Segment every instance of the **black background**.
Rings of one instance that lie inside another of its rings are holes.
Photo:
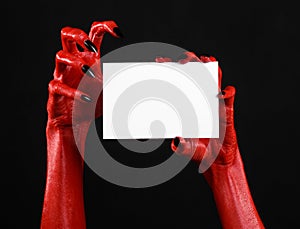
[[[106,1],[58,2],[48,1],[44,3],[38,2],[11,3],[3,9],[2,32],[2,55],[4,59],[2,81],[3,128],[1,132],[3,141],[2,163],[4,182],[1,186],[4,191],[2,218],[3,228],[39,228],[45,184],[46,170],[46,145],[45,130],[47,118],[46,105],[48,95],[47,86],[53,74],[55,53],[61,49],[60,30],[65,26],[78,27],[88,32],[92,21],[115,20],[125,35],[122,41],[106,35],[102,48],[103,54],[128,44],[149,41],[163,42],[175,45],[199,54],[207,53],[217,58],[223,70],[223,86],[234,85],[237,90],[235,106],[235,118],[239,144],[253,198],[262,219],[267,228],[299,228],[298,209],[299,181],[298,168],[299,164],[298,133],[298,77],[299,36],[298,13],[295,8],[281,6],[270,8],[256,7],[234,8],[226,6],[195,4],[186,2],[176,3],[151,2],[135,4],[127,2]],[[196,165],[190,163],[181,173],[164,184],[146,189],[129,189],[110,184],[85,167],[85,203],[88,228],[99,228],[105,225],[140,228],[155,228],[159,226],[187,228],[221,228],[221,226],[211,192],[202,175],[198,174]],[[160,150],[162,154],[172,154],[167,140]]]

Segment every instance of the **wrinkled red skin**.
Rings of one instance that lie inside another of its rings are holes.
[[[225,103],[225,110],[220,108],[220,133],[225,133],[223,142],[218,139],[186,139],[180,138],[174,139],[171,146],[172,150],[179,154],[189,156],[199,164],[202,162],[207,163],[216,158],[211,165],[203,174],[205,178],[212,190],[222,225],[223,229],[230,229],[235,228],[244,229],[265,228],[257,211],[250,192],[237,142],[236,132],[234,126],[234,106],[235,88],[231,86],[227,86],[222,92],[219,97],[223,99],[219,101]],[[178,62],[183,64],[191,61],[208,62],[217,60],[213,57],[200,56],[200,59],[193,53],[187,52],[185,58]],[[219,67],[219,88],[221,88],[222,71]],[[213,155],[219,152],[217,158]],[[163,58],[158,62],[164,62]],[[166,61],[170,61],[168,58]]]
[[[102,87],[102,75],[100,67],[100,47],[104,34],[108,32],[115,37],[120,37],[120,32],[116,31],[117,26],[115,22],[111,21],[93,22],[89,35],[79,29],[67,27],[61,30],[62,50],[57,53],[56,58],[56,65],[54,73],[54,78],[49,84],[49,96],[47,105],[48,119],[46,131],[47,141],[47,175],[41,223],[41,229],[82,229],[86,228],[85,219],[83,193],[83,160],[80,152],[84,152],[84,145],[89,126],[93,119],[99,117],[102,113],[102,96],[97,100],[97,88]],[[83,87],[86,91],[80,91],[76,89],[84,75],[90,73],[82,70],[83,65],[91,67],[92,75]],[[72,112],[74,100],[77,100],[80,107],[74,113],[75,116],[72,123]],[[96,102],[96,114],[92,115],[84,111],[90,111],[89,107],[95,105]],[[81,98],[82,94],[93,100],[85,100]],[[78,147],[75,142],[74,138],[80,139]],[[79,51],[76,44],[81,46],[83,50]],[[85,41],[89,41],[89,45],[85,45]]]

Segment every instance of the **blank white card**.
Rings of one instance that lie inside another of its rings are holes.
[[[203,63],[195,62],[184,64],[173,63],[137,62],[133,63],[103,63],[103,139],[139,139],[162,138],[172,138],[179,136],[186,138],[219,138],[219,113],[218,86],[218,62]]]

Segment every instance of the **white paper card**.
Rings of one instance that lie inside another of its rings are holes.
[[[184,64],[169,63],[141,62],[139,63],[103,63],[103,77],[104,81],[103,90],[103,139],[131,139],[172,138],[179,136],[186,138],[219,138],[219,111],[218,86],[218,62],[203,63],[197,62],[192,62]]]

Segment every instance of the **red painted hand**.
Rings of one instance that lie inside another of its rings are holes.
[[[75,28],[66,27],[61,30],[62,49],[56,55],[56,67],[54,73],[54,78],[49,84],[49,97],[47,106],[48,114],[48,119],[51,124],[62,126],[70,126],[72,123],[72,112],[74,100],[77,100],[80,107],[76,113],[76,119],[89,121],[102,115],[102,93],[99,97],[96,93],[102,85],[102,74],[100,66],[100,48],[104,34],[108,32],[115,37],[121,37],[122,35],[115,22],[111,21],[106,21],[104,22],[93,22],[89,35],[88,35],[82,30]],[[90,78],[85,81],[86,85],[84,85],[85,91],[79,91],[77,88],[84,74]],[[89,117],[92,115],[87,112],[92,103],[96,103],[96,112],[95,117]]]
[[[195,161],[200,164],[202,162],[210,164],[214,161],[214,163],[223,164],[231,163],[236,153],[237,145],[236,133],[234,127],[234,108],[233,110],[235,92],[235,88],[231,86],[227,86],[222,92],[219,96],[220,100],[220,108],[219,112],[220,118],[220,123],[219,130],[221,137],[212,139],[204,138],[199,139],[197,138],[191,138],[185,139],[180,137],[176,137],[172,142],[171,147],[173,151],[181,155],[185,155],[193,158],[191,159]],[[193,52],[187,52],[180,57],[179,58],[178,63],[183,64],[190,62],[202,62],[204,63],[216,61],[214,57],[210,56],[210,57],[203,56],[197,57]],[[218,78],[219,88],[221,88],[222,72],[219,66],[218,73]],[[156,61],[159,62],[168,62],[172,60],[168,58],[157,58]]]
[[[177,136],[172,142],[171,147],[176,153],[190,157],[200,165],[200,169],[211,188],[213,192],[215,200],[222,224],[223,228],[249,228],[253,229],[260,228],[265,228],[260,218],[253,201],[248,185],[241,156],[238,147],[236,132],[234,126],[234,104],[235,88],[231,86],[227,86],[219,96],[224,100],[220,100],[220,109],[219,114],[220,120],[220,138],[204,139],[184,139]],[[192,61],[203,62],[216,61],[215,57],[206,57],[202,56],[199,58],[191,52],[186,52],[184,58],[180,58],[179,63],[183,64]],[[219,67],[219,88],[221,88],[222,71]],[[158,62],[172,61],[169,58],[157,58]]]
[[[41,228],[46,229],[58,228],[71,229],[85,229],[85,219],[83,193],[83,161],[81,152],[84,152],[85,140],[91,121],[102,114],[102,96],[98,97],[97,93],[102,86],[102,75],[100,65],[100,48],[103,37],[106,31],[116,37],[120,37],[121,33],[114,21],[93,22],[89,35],[79,29],[67,27],[61,30],[62,50],[57,53],[56,58],[56,67],[54,73],[54,78],[49,84],[49,97],[47,106],[48,116],[48,120],[46,132],[47,136],[47,177],[41,223]],[[83,91],[76,90],[83,77],[88,77],[84,80]],[[90,113],[91,107],[97,110],[95,114]],[[76,112],[72,112],[74,104],[80,107],[76,107]],[[76,123],[73,123],[75,117]],[[75,100],[79,102],[74,103]]]

